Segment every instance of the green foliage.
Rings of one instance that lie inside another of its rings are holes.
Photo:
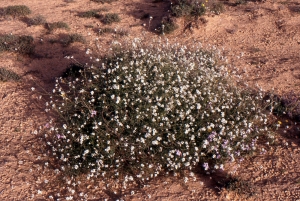
[[[23,5],[16,5],[14,6],[9,6],[2,9],[3,15],[5,16],[10,15],[8,16],[19,17],[28,15],[32,12],[31,11],[27,6]]]
[[[118,14],[114,13],[107,13],[109,14],[105,14],[101,20],[102,23],[107,24],[111,24],[115,22],[119,22],[121,20]]]
[[[183,0],[178,0],[177,3],[171,5],[171,14],[176,17],[191,16],[199,17],[200,16],[206,13],[206,8],[204,4],[199,1]]]
[[[20,76],[14,72],[10,70],[8,70],[4,68],[0,68],[0,81],[4,82],[7,81],[18,81],[20,80]]]
[[[59,21],[59,22],[50,23],[46,23],[45,26],[50,32],[54,31],[56,29],[64,29],[69,30],[69,27],[67,23]]]
[[[34,46],[33,41],[34,41],[32,36],[18,36],[10,34],[6,34],[8,35],[0,35],[0,52],[5,51],[16,52],[24,54],[29,54],[29,55],[34,53]]]
[[[92,17],[96,18],[100,18],[101,16],[101,15],[97,13],[100,11],[96,10],[92,10],[84,12],[83,12],[79,14],[79,17],[88,18],[94,18]]]
[[[227,189],[228,191],[232,191],[242,196],[246,196],[248,198],[256,194],[257,193],[257,189],[248,181],[242,180],[236,177],[230,176],[226,179],[221,181],[218,181],[219,185],[221,185],[221,187]]]
[[[200,165],[207,171],[223,169],[223,165],[227,160],[235,161],[256,150],[256,144],[260,138],[272,137],[269,127],[266,104],[262,99],[263,92],[256,93],[247,89],[240,89],[235,86],[227,73],[226,67],[217,65],[217,58],[214,52],[204,51],[197,45],[188,47],[157,42],[152,42],[152,46],[146,46],[134,40],[130,49],[123,49],[117,46],[110,55],[93,65],[83,67],[79,66],[76,76],[65,76],[56,80],[55,87],[51,94],[50,101],[46,102],[46,111],[52,114],[55,120],[50,122],[41,135],[45,140],[47,149],[54,160],[54,167],[59,166],[58,174],[76,182],[76,176],[84,174],[86,178],[91,179],[102,178],[102,180],[119,182],[121,188],[126,188],[129,183],[134,182],[143,184],[161,174],[168,172],[179,172],[186,169],[192,170]]]
[[[162,22],[157,29],[158,30],[160,34],[169,34],[176,30],[178,27],[178,26],[175,22],[173,18],[171,18],[167,17],[162,20]]]
[[[68,46],[73,43],[75,42],[79,42],[80,43],[85,44],[86,42],[85,38],[80,34],[74,33],[76,34],[68,34],[64,35],[66,34],[61,35],[58,39],[50,39],[49,42],[53,44],[54,43],[59,43],[64,46]]]

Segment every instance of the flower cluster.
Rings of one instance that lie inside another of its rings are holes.
[[[84,69],[79,77],[58,78],[49,101],[46,104],[46,112],[55,112],[57,118],[47,126],[46,140],[52,156],[58,161],[61,173],[73,176],[84,173],[87,179],[96,178],[112,178],[121,183],[123,188],[127,187],[129,182],[144,183],[166,172],[175,172],[186,169],[192,170],[199,162],[207,172],[213,169],[223,169],[225,161],[238,159],[251,151],[255,150],[259,136],[268,132],[268,118],[262,106],[262,93],[255,95],[244,90],[236,87],[231,83],[225,67],[217,65],[216,55],[212,52],[202,50],[199,46],[187,47],[178,44],[156,43],[152,46],[145,47],[135,40],[130,49],[122,49],[102,60],[99,65],[92,65]]]

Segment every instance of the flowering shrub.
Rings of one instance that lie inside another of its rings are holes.
[[[146,47],[135,41],[129,49],[118,48],[112,54],[96,64],[84,67],[80,76],[74,77],[58,78],[52,93],[51,100],[46,103],[46,112],[55,112],[57,119],[49,124],[46,136],[47,145],[60,168],[60,174],[72,176],[86,174],[88,179],[99,177],[113,179],[121,183],[124,189],[130,181],[134,181],[141,184],[165,172],[175,172],[187,169],[191,170],[199,164],[207,171],[224,168],[224,161],[240,159],[244,155],[255,150],[259,137],[269,132],[267,116],[263,107],[262,93],[254,94],[234,86],[224,66],[217,65],[217,58],[214,52],[204,51],[197,46],[193,47],[187,47],[179,45],[157,44]]]

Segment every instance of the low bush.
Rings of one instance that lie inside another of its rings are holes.
[[[5,51],[16,52],[29,55],[34,53],[34,47],[35,47],[33,43],[34,40],[32,36],[18,36],[10,34],[5,34],[7,35],[0,35],[0,52]]]
[[[29,26],[32,26],[43,25],[48,22],[46,20],[42,15],[38,15],[31,18],[29,18],[27,17],[22,20]]]
[[[42,132],[47,152],[54,159],[53,166],[57,167],[56,173],[72,183],[80,174],[91,180],[114,181],[119,184],[119,188],[127,188],[129,183],[144,184],[159,175],[180,172],[184,170],[193,170],[200,165],[204,171],[212,171],[224,168],[224,164],[229,160],[233,161],[242,159],[246,155],[255,151],[258,142],[272,136],[272,132],[269,128],[268,116],[270,112],[265,110],[271,100],[263,101],[263,93],[236,87],[227,72],[226,67],[217,64],[217,58],[214,52],[205,51],[198,46],[188,47],[163,43],[155,43],[150,46],[143,46],[140,42],[134,41],[131,48],[123,49],[119,47],[113,48],[114,52],[96,64],[79,68],[81,75],[57,78],[50,100],[46,102],[46,112],[52,114],[54,119],[47,124],[46,129]],[[70,192],[76,187],[69,185]]]
[[[200,16],[206,13],[206,8],[205,4],[200,1],[183,0],[179,0],[175,2],[177,3],[172,4],[171,7],[171,14],[176,17],[191,16],[199,17]]]
[[[45,28],[47,29],[51,32],[57,29],[64,29],[69,30],[69,27],[67,23],[59,21],[60,22],[47,23],[45,24]]]
[[[8,70],[5,68],[0,68],[0,81],[4,82],[9,81],[18,81],[20,80],[20,76],[14,72],[10,70]]]
[[[163,18],[162,22],[157,29],[158,30],[160,34],[169,34],[176,30],[178,27],[178,26],[173,18],[172,18],[166,17],[168,18]]]
[[[15,17],[19,17],[28,15],[32,12],[31,11],[27,6],[23,5],[15,5],[13,6],[9,6],[2,9],[2,15],[7,16],[7,15]]]
[[[121,20],[118,14],[114,13],[109,13],[107,14],[106,14],[102,17],[101,22],[105,24],[111,24],[115,22],[119,22]]]
[[[85,12],[79,13],[79,17],[88,18],[94,18],[92,17],[96,18],[100,18],[101,16],[101,15],[97,13],[100,11],[94,10],[89,10],[91,11],[87,11]]]

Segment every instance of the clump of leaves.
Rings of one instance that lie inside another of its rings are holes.
[[[119,22],[121,20],[118,14],[114,13],[109,13],[107,14],[106,14],[102,17],[101,22],[105,24],[111,24],[115,22]]]
[[[96,18],[100,18],[101,16],[101,15],[97,13],[100,11],[96,10],[89,10],[91,11],[87,11],[85,12],[79,13],[79,17],[88,18],[94,18],[92,17]]]
[[[28,15],[32,12],[31,11],[27,6],[23,5],[16,5],[14,6],[9,6],[2,9],[2,15],[7,16],[7,15],[15,17],[20,17]]]
[[[65,37],[61,40],[61,42],[64,46],[68,46],[73,43],[76,42],[77,42],[85,44],[86,42],[85,38],[80,34],[76,33],[74,34],[70,34]]]
[[[36,15],[38,16],[35,16],[31,18],[26,17],[22,20],[29,26],[31,26],[44,25],[46,22],[47,24],[47,22],[44,16],[40,15]]]
[[[217,182],[219,184],[221,188],[224,188],[229,191],[233,191],[240,195],[248,197],[254,196],[257,190],[249,181],[247,181],[243,180],[236,177],[230,176],[227,178]]]
[[[87,43],[86,42],[85,38],[80,34],[77,33],[73,34],[68,34],[64,35],[66,34],[61,35],[59,39],[55,38],[49,39],[49,42],[53,44],[54,43],[59,43],[64,46],[68,46],[73,43],[76,42],[78,42],[83,44]]]
[[[171,14],[176,17],[191,16],[199,17],[200,16],[206,13],[206,8],[205,4],[200,2],[201,1],[183,0],[179,0],[175,2],[177,3],[172,4],[171,7]]]
[[[90,0],[97,3],[103,3],[101,4],[107,3],[111,3],[119,0]]]
[[[164,17],[161,23],[158,27],[157,29],[160,34],[169,34],[176,30],[178,27],[178,26],[173,18],[169,17],[166,17],[165,19]]]
[[[35,47],[33,43],[34,40],[32,36],[18,36],[10,34],[6,34],[8,35],[0,35],[0,52],[3,51],[17,52],[20,53],[25,54],[29,54],[29,55],[34,53],[34,47]]]
[[[0,68],[0,81],[4,82],[9,81],[18,81],[20,80],[20,76],[14,72],[5,68]]]
[[[64,29],[69,30],[69,27],[67,23],[60,21],[59,22],[47,23],[45,24],[45,28],[47,29],[51,32],[55,30],[56,29]]]

